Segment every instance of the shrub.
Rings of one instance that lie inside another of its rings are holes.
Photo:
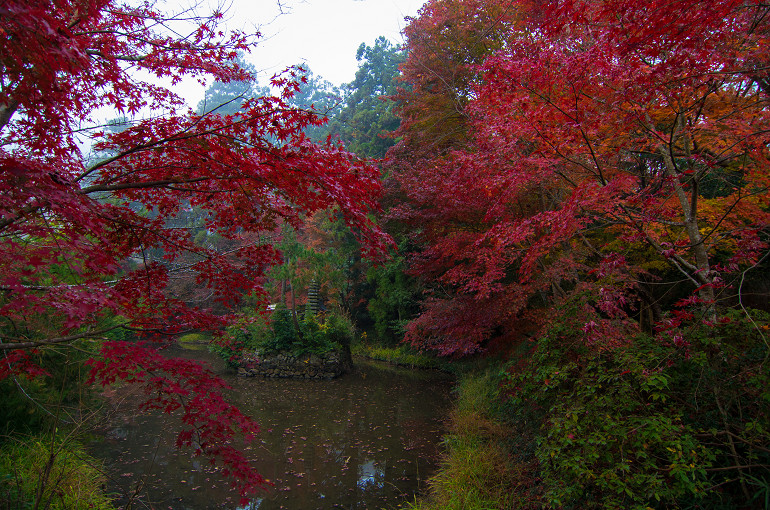
[[[308,354],[320,355],[338,348],[349,346],[354,334],[354,328],[350,320],[339,314],[332,313],[321,316],[316,316],[312,314],[298,315],[295,323],[291,310],[279,305],[273,313],[269,322],[253,319],[228,328],[226,336],[211,348],[227,361],[231,367],[238,367],[240,354],[245,350],[258,350],[264,353],[289,352],[297,356]]]
[[[758,503],[770,478],[770,397],[768,351],[763,333],[768,317],[755,311],[751,320],[738,311],[728,311],[716,324],[689,323],[653,336],[638,333],[623,345],[603,348],[586,344],[583,332],[570,326],[568,314],[535,342],[533,354],[522,364],[508,366],[509,419],[538,424],[535,448],[549,506],[583,508],[631,508],[666,507],[737,508]]]
[[[252,350],[260,346],[263,341],[269,334],[269,326],[265,320],[260,316],[256,316],[241,320],[227,328],[225,335],[214,339],[209,345],[209,349],[221,357],[230,368],[238,368],[241,354],[246,350]]]

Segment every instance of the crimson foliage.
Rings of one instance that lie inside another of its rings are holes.
[[[768,67],[770,9],[760,1],[488,0],[469,2],[430,0],[406,31],[408,56],[402,68],[408,86],[401,94],[401,142],[390,151],[393,185],[402,201],[389,215],[411,228],[410,272],[421,278],[429,293],[420,316],[408,325],[406,340],[445,355],[461,356],[497,347],[514,360],[505,369],[501,386],[508,419],[518,428],[510,453],[524,477],[537,482],[542,500],[530,506],[577,508],[753,508],[767,500],[770,367],[767,314],[750,308],[749,280],[758,280],[756,306],[767,308],[767,267],[770,226],[770,93]]]
[[[656,278],[685,279],[694,293],[685,304],[713,323],[718,304],[735,304],[741,275],[757,265],[767,249],[765,237],[770,218],[766,203],[770,172],[768,137],[767,7],[758,2],[664,2],[643,5],[632,1],[542,2],[488,0],[468,3],[428,2],[407,31],[409,56],[402,69],[410,90],[401,94],[402,140],[391,152],[393,173],[405,202],[390,214],[413,227],[413,239],[423,249],[412,261],[412,271],[432,283],[434,291],[421,317],[411,324],[408,339],[446,354],[471,354],[492,337],[514,338],[523,321],[542,324],[546,317],[533,317],[531,304],[549,305],[591,285],[596,297],[590,308],[602,317],[595,321],[586,314],[586,328],[604,327],[604,341],[612,345],[626,337],[629,314],[653,310],[651,323],[661,319],[646,282]],[[622,319],[623,327],[609,327],[608,319]]]
[[[124,3],[112,0],[9,0],[0,5],[0,269],[0,305],[3,360],[0,375],[37,375],[35,352],[103,338],[123,329],[138,333],[147,343],[105,342],[92,363],[92,379],[104,385],[120,379],[143,385],[149,393],[146,405],[170,412],[182,407],[185,428],[178,438],[181,445],[198,444],[198,451],[221,461],[245,494],[264,483],[228,440],[238,431],[252,435],[257,426],[221,399],[219,382],[196,366],[160,355],[154,350],[178,332],[196,329],[220,331],[232,317],[191,305],[167,290],[171,281],[181,275],[194,279],[221,310],[236,305],[243,295],[261,295],[266,269],[281,259],[261,233],[270,232],[283,222],[298,224],[303,214],[333,207],[359,232],[367,253],[380,252],[388,241],[366,216],[375,209],[379,188],[378,173],[336,146],[311,144],[302,131],[321,122],[313,114],[290,107],[288,101],[305,78],[291,69],[271,82],[284,91],[280,97],[247,98],[235,114],[218,115],[216,110],[200,115],[187,108],[173,89],[183,78],[215,79],[222,83],[253,80],[238,64],[237,53],[247,51],[259,35],[224,30],[221,11],[204,16],[191,9],[171,14],[158,11],[152,3]],[[90,128],[97,113],[109,108],[122,115],[150,111],[151,115],[119,132]],[[186,229],[173,227],[175,218],[189,218],[192,211],[204,230],[224,240],[227,251],[194,243]],[[90,136],[102,159],[86,159],[79,148],[79,136]]]

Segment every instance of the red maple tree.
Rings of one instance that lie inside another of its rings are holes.
[[[145,385],[149,397],[145,406],[183,412],[179,444],[198,444],[198,451],[222,462],[244,494],[265,483],[228,440],[238,431],[252,435],[257,426],[223,400],[215,377],[191,363],[162,356],[156,350],[183,330],[220,330],[233,317],[195,306],[168,292],[169,282],[180,274],[191,275],[221,309],[234,306],[245,294],[261,295],[265,271],[281,258],[260,233],[273,232],[280,223],[299,224],[303,215],[334,207],[359,233],[368,254],[382,251],[388,240],[366,216],[377,207],[379,173],[333,144],[313,145],[303,134],[303,129],[321,122],[314,114],[291,107],[287,102],[304,78],[292,70],[274,78],[272,84],[284,91],[280,97],[248,98],[234,115],[218,115],[216,110],[199,116],[187,108],[173,88],[184,77],[230,82],[254,79],[236,63],[237,52],[247,51],[259,35],[224,30],[222,12],[202,16],[192,9],[170,14],[157,10],[151,2],[135,4],[111,0],[9,0],[0,5],[0,278],[1,350],[0,376],[39,374],[37,352],[109,337],[92,361],[92,380],[104,384],[119,380]],[[194,210],[201,227],[227,241],[227,251],[195,243],[187,229],[174,227],[173,219],[186,216]],[[151,115],[119,132],[93,129],[95,116],[106,109],[129,115],[150,111]],[[100,159],[83,156],[78,136],[91,136]],[[138,334],[142,342],[120,340],[119,330]]]
[[[403,69],[411,90],[402,94],[402,142],[392,150],[394,176],[407,203],[391,211],[393,216],[416,227],[413,237],[422,250],[413,258],[412,271],[432,283],[433,293],[422,315],[411,324],[407,337],[416,344],[433,347],[448,355],[473,352],[491,337],[504,338],[520,331],[520,320],[533,310],[590,289],[585,321],[587,332],[603,326],[604,342],[622,341],[625,327],[640,327],[624,318],[644,305],[643,272],[669,267],[691,283],[695,295],[682,305],[696,305],[697,315],[713,321],[726,284],[757,263],[767,248],[760,235],[768,228],[768,134],[767,7],[758,2],[637,2],[618,0],[575,2],[490,1],[473,3],[473,9],[443,12],[444,2],[429,2],[407,32],[410,52]],[[471,58],[448,35],[473,26],[471,41],[486,52]],[[460,139],[431,151],[419,150],[437,140],[451,140],[452,126],[461,126]],[[427,65],[443,51],[446,72]],[[465,76],[466,87],[449,86],[455,76]],[[436,113],[452,110],[456,123]]]

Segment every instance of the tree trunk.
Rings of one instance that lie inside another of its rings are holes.
[[[695,259],[694,270],[690,277],[699,284],[699,297],[704,301],[705,311],[710,318],[715,319],[715,297],[708,253],[698,225],[697,208],[697,186],[693,186],[689,198],[680,180],[676,165],[669,148],[661,145],[658,149],[664,160],[666,173],[669,177],[675,193],[679,201],[684,219],[683,223],[690,242],[690,249]]]
[[[296,306],[296,299],[294,286],[292,282],[289,282],[290,287],[291,303],[291,311],[292,319],[296,335],[297,338],[301,340],[303,337],[299,324],[297,315]]]

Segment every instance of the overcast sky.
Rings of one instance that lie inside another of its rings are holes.
[[[398,44],[403,42],[401,32],[406,23],[404,17],[415,16],[425,0],[224,0],[228,28],[239,28],[252,32],[259,29],[263,37],[248,59],[260,71],[259,82],[266,85],[272,75],[291,65],[306,63],[315,74],[337,85],[353,81],[357,65],[354,55],[361,42],[371,45],[380,34]],[[189,104],[195,105],[203,95],[203,90],[191,84],[189,91],[184,92]],[[213,5],[217,5],[216,0],[207,0]]]

